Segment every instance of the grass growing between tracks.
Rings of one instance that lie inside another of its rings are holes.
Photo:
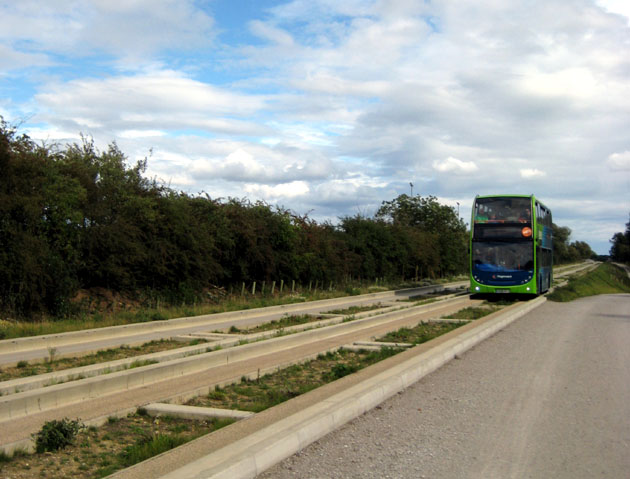
[[[52,334],[145,322],[168,320],[169,319],[243,310],[358,295],[374,292],[425,286],[463,279],[463,277],[441,279],[436,282],[426,280],[382,285],[378,287],[366,285],[345,286],[341,289],[329,290],[325,289],[309,290],[303,287],[294,292],[259,294],[252,295],[248,293],[241,295],[224,293],[207,302],[179,305],[166,305],[156,306],[156,301],[127,301],[121,306],[118,301],[110,300],[97,311],[76,306],[80,311],[69,317],[58,318],[50,317],[11,319],[0,311],[0,340],[5,339]]]
[[[493,313],[502,308],[495,306],[489,306],[485,307],[468,307],[449,315],[443,317],[446,319],[458,319],[475,320]]]
[[[273,373],[252,380],[243,378],[240,383],[227,386],[222,388],[218,387],[208,395],[195,398],[189,401],[186,405],[259,412],[324,385],[398,353],[401,349],[385,348],[379,351],[352,352],[343,350],[320,355],[315,359],[302,364],[293,365]]]
[[[359,306],[351,306],[347,308],[343,309],[337,309],[325,312],[327,314],[350,315],[354,315],[363,312],[372,311],[380,309],[384,307],[381,303],[375,303],[375,304]]]
[[[0,381],[5,381],[22,377],[26,377],[41,374],[95,364],[133,357],[147,354],[191,346],[204,341],[192,341],[187,343],[164,339],[149,342],[137,347],[124,346],[100,351],[96,353],[84,356],[54,359],[54,353],[52,350],[48,359],[43,362],[28,363],[27,361],[20,361],[16,366],[0,368]],[[149,363],[142,362],[129,367],[138,367]]]
[[[18,451],[12,458],[0,453],[0,476],[21,479],[37,477],[55,479],[72,477],[76,479],[89,479],[100,478],[154,456],[229,424],[232,420],[193,421],[167,417],[149,418],[140,411],[123,419],[111,418],[104,426],[81,428],[70,446],[58,451],[33,454],[27,454]],[[384,348],[379,351],[343,351],[319,355],[315,360],[289,367],[253,380],[244,379],[239,383],[215,389],[211,394],[188,401],[189,405],[253,411],[261,411],[364,368],[398,353],[403,349]],[[459,324],[441,323],[437,324],[420,324],[414,328],[406,328],[399,333],[404,341],[419,344],[456,328]],[[388,341],[389,334],[380,341]]]
[[[565,302],[572,301],[579,298],[601,294],[609,294],[630,293],[630,279],[625,270],[620,267],[610,263],[603,263],[595,269],[585,274],[570,278],[567,285],[557,288],[546,297],[551,301]]]
[[[323,316],[310,315],[304,314],[306,315],[288,315],[276,320],[269,321],[250,328],[242,329],[235,326],[232,326],[229,331],[231,333],[250,334],[277,329],[280,330],[287,327],[310,323],[322,320]]]
[[[344,350],[320,355],[315,359],[302,364],[298,364],[253,380],[242,378],[241,383],[219,388],[207,395],[191,399],[186,405],[241,410],[257,412],[261,411],[364,368],[400,352],[400,348],[383,348],[379,351],[348,351]],[[462,325],[453,323],[420,324],[413,328],[404,328],[378,339],[383,342],[403,342],[420,344],[450,331]]]
[[[389,333],[379,339],[379,341],[386,342],[391,342],[410,343],[415,345],[420,344],[460,327],[463,323],[450,323],[431,323],[421,324],[413,328],[402,328],[397,331]]]

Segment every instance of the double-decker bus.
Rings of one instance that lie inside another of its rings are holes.
[[[475,197],[472,214],[470,248],[470,293],[512,293],[536,295],[547,291],[552,283],[552,212],[532,195],[490,195]]]

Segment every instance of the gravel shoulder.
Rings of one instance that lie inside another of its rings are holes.
[[[407,478],[412,477],[451,478],[625,477],[630,467],[630,347],[630,295],[603,295],[566,303],[548,302],[398,395],[259,476],[263,478]]]

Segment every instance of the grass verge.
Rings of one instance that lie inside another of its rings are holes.
[[[609,294],[630,293],[630,279],[624,269],[611,263],[603,263],[595,269],[585,274],[570,278],[567,285],[557,288],[546,297],[550,300],[560,302],[565,302],[572,301],[579,298],[601,294]]]

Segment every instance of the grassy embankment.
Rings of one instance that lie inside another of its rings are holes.
[[[630,278],[624,269],[611,263],[603,263],[594,270],[582,275],[578,275],[570,278],[567,285],[557,288],[546,297],[551,301],[565,302],[572,301],[579,298],[601,294],[609,294],[630,293]]]

